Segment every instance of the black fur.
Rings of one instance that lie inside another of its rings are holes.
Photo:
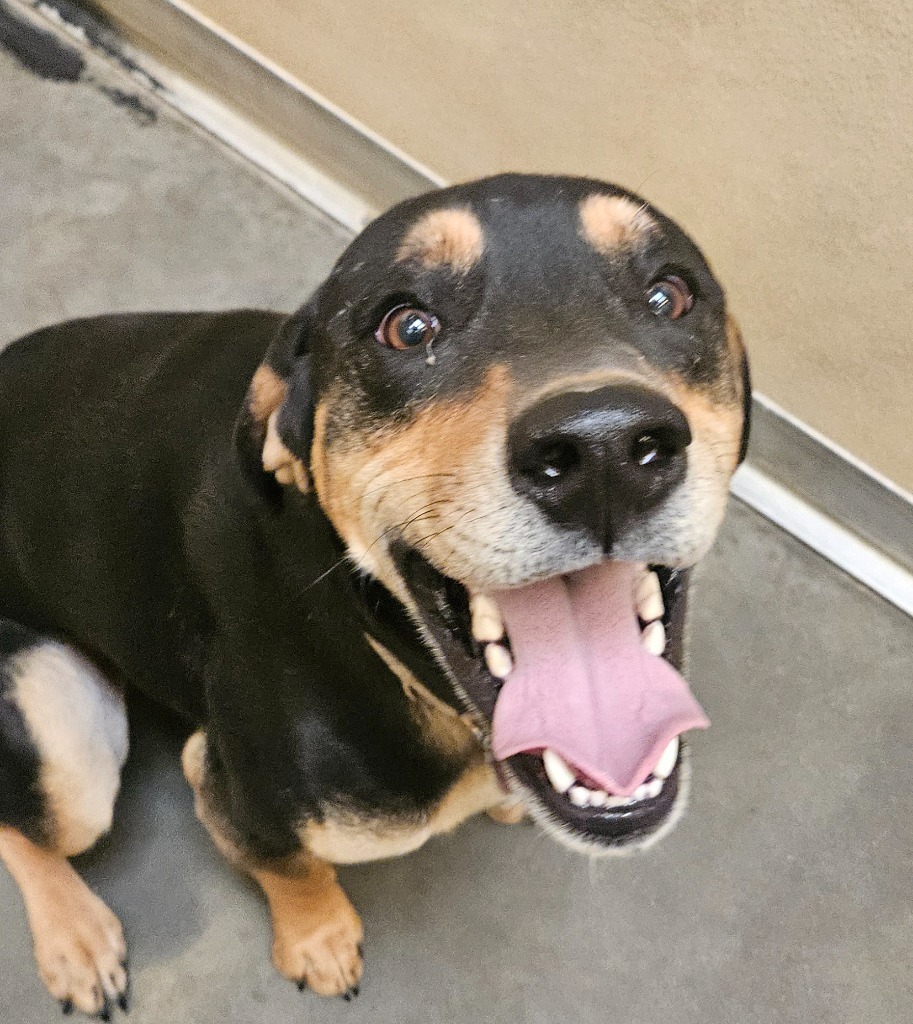
[[[341,556],[339,541],[312,495],[291,494],[284,502],[263,501],[249,480],[256,472],[228,443],[251,376],[284,322],[275,313],[237,313],[106,317],[53,327],[21,340],[0,356],[0,473],[0,611],[39,632],[63,636],[119,678],[208,728],[214,793],[252,854],[277,857],[296,847],[292,825],[334,798],[384,813],[415,813],[443,794],[461,768],[435,753],[420,737],[401,688],[362,637],[373,607],[356,599],[360,585]],[[422,650],[403,617],[389,642]],[[440,671],[425,657],[424,677],[440,678]]]

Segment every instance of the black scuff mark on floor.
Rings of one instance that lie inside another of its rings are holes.
[[[0,0],[0,48],[10,53],[24,68],[46,80],[71,83],[79,81],[85,69],[85,62],[77,50],[63,43],[52,34],[18,17],[4,1]]]
[[[162,91],[163,85],[125,52],[122,42],[110,20],[93,0],[45,0],[41,5],[44,9],[53,11],[60,22],[76,30],[91,46],[100,51],[120,65],[124,70],[144,83],[146,87],[154,91]]]
[[[98,84],[99,91],[110,99],[116,105],[125,108],[134,118],[137,122],[143,125],[151,125],[157,120],[158,114],[154,108],[146,103],[136,94],[113,87]]]
[[[109,17],[100,4],[94,0],[44,0],[47,5],[55,8],[65,15],[67,20],[73,24],[78,24],[84,20],[95,24],[91,27],[113,31],[113,24]]]
[[[142,126],[157,122],[158,111],[137,92],[106,84],[87,71],[86,62],[76,44],[70,45],[52,30],[43,29],[15,12],[5,0],[0,0],[0,50],[8,50],[25,69],[46,80],[71,83],[79,81],[93,86],[116,105],[122,108]],[[106,23],[95,21],[96,12],[90,4],[84,11],[79,5],[60,0],[41,4],[47,15],[55,17],[84,43],[114,60],[130,75],[141,80],[143,86],[153,92],[161,87],[158,83],[135,62],[121,52],[117,37]]]

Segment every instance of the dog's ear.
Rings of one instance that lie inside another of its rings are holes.
[[[273,341],[266,352],[262,365],[271,368],[278,377],[285,381],[289,381],[297,361],[301,358],[307,356],[310,350],[310,339],[317,313],[318,295],[315,294],[307,303],[283,321]]]
[[[313,434],[314,411],[310,385],[309,344],[316,312],[316,297],[282,322],[251,382],[235,428],[235,447],[244,476],[265,496],[277,501],[281,495],[281,485],[293,484],[305,492],[311,486],[307,466]]]

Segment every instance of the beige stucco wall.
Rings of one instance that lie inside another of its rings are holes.
[[[195,7],[415,158],[451,181],[505,169],[577,172],[605,177],[642,192],[695,233],[727,286],[751,349],[758,389],[907,489],[913,490],[913,140],[913,14],[906,0],[783,0],[779,3],[750,0],[529,0],[511,3],[474,0],[193,0]]]

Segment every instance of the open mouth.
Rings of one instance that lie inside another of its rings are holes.
[[[481,719],[481,730],[501,775],[523,794],[532,816],[578,846],[606,850],[641,844],[671,824],[685,793],[683,732],[709,724],[675,667],[680,664],[687,588],[687,571],[612,561],[515,589],[488,594],[471,594],[463,585],[441,573],[412,548],[397,543],[392,553],[416,601],[425,627],[440,648],[456,688]]]

